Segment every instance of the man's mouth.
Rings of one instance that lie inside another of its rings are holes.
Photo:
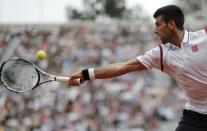
[[[157,36],[160,40],[161,39],[161,35],[157,34]]]

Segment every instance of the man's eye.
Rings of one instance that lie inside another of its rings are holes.
[[[158,26],[161,25],[159,23],[155,23],[157,27]]]

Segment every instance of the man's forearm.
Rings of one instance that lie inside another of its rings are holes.
[[[135,71],[147,69],[136,59],[132,59],[132,60],[126,62],[120,63],[116,63],[107,65],[97,68],[94,70],[95,78],[98,79],[103,79],[115,77],[123,75],[127,73]]]
[[[115,77],[125,74],[128,72],[125,68],[123,63],[114,63],[116,64],[111,64],[107,65],[97,68],[94,70],[96,80],[97,79],[103,79]]]

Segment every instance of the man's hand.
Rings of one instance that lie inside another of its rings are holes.
[[[79,86],[85,82],[84,78],[83,77],[81,72],[71,75],[69,80],[68,83],[69,86]]]

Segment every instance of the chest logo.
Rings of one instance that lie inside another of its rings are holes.
[[[192,52],[196,52],[199,51],[197,45],[195,45],[191,47],[192,51]]]

